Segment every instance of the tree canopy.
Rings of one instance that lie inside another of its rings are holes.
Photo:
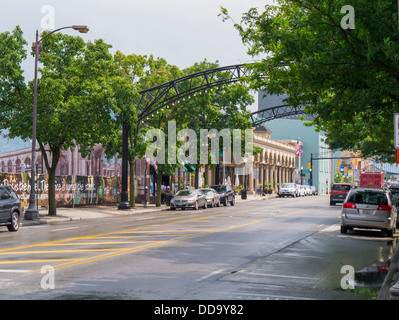
[[[250,54],[261,61],[254,64],[254,75],[251,81],[253,88],[261,89],[270,94],[288,94],[286,102],[293,106],[306,106],[305,112],[313,116],[313,120],[307,123],[326,133],[326,141],[331,149],[349,149],[360,150],[364,156],[376,156],[391,161],[394,154],[393,141],[393,114],[399,111],[398,103],[399,93],[399,40],[397,2],[388,0],[294,0],[277,0],[277,5],[266,5],[263,11],[253,8],[243,15],[241,22],[234,24]],[[353,26],[348,25],[348,5],[354,9]],[[227,8],[222,8],[223,19],[229,19]]]

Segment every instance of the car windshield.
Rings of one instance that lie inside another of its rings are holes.
[[[193,196],[197,193],[195,191],[191,190],[180,190],[182,191],[177,191],[179,192],[175,195],[178,196]]]
[[[359,191],[350,195],[347,201],[347,202],[359,204],[383,205],[387,205],[388,203],[388,199],[386,194],[382,192],[363,191]]]
[[[295,188],[295,185],[292,183],[284,183],[282,186],[282,188]]]
[[[224,191],[226,191],[226,186],[212,186],[212,188],[219,192]]]
[[[390,188],[391,193],[395,195],[398,195],[399,193],[399,188]]]
[[[350,185],[342,185],[334,184],[332,188],[332,190],[335,190],[346,191],[351,189]]]
[[[202,190],[203,193],[207,195],[212,195],[213,194],[212,190]]]

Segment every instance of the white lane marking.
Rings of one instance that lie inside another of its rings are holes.
[[[219,270],[214,271],[204,276],[199,278],[196,280],[197,282],[202,281],[213,276],[222,272],[223,272],[223,269],[219,269]]]
[[[32,271],[30,270],[14,269],[0,269],[0,273],[24,273]]]
[[[75,229],[79,227],[69,227],[67,228],[62,228],[51,230],[49,231],[56,232],[54,231],[59,231],[71,229]]]

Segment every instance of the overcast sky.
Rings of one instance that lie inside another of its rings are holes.
[[[11,31],[18,25],[23,29],[24,37],[28,43],[28,53],[35,38],[35,31],[44,32],[43,25],[51,22],[50,13],[46,8],[50,7],[53,11],[54,28],[80,24],[89,26],[90,32],[86,34],[81,34],[71,29],[60,31],[70,34],[77,34],[87,41],[91,41],[101,38],[113,46],[112,51],[119,50],[125,54],[145,54],[165,58],[169,64],[173,64],[182,69],[190,66],[206,58],[210,62],[219,61],[220,66],[224,66],[254,61],[252,57],[246,54],[246,50],[237,31],[231,21],[222,22],[222,18],[218,16],[221,6],[226,8],[235,22],[240,22],[243,13],[247,12],[251,7],[256,7],[263,11],[264,5],[273,0],[112,0],[13,0],[0,3],[0,32]],[[23,64],[26,80],[32,80],[34,71],[34,61],[30,54]],[[249,108],[252,112],[257,110],[257,102]],[[0,153],[5,152],[3,142],[0,148]]]
[[[90,26],[90,32],[82,36],[86,41],[101,38],[113,46],[113,51],[119,50],[126,54],[151,54],[157,57],[163,57],[171,64],[176,65],[180,68],[185,68],[205,58],[212,62],[218,60],[221,66],[253,61],[252,57],[248,56],[239,36],[231,21],[223,22],[219,15],[221,6],[227,8],[234,21],[239,22],[243,13],[248,11],[252,7],[263,8],[266,3],[271,3],[272,0],[112,0],[71,0],[67,1],[55,0],[16,0],[4,1],[0,6],[0,31],[11,30],[17,25],[21,26],[30,48],[35,36],[35,30],[43,31],[43,22],[48,22],[48,14],[40,11],[50,5],[54,10],[54,28],[78,24],[84,24]],[[30,56],[24,65],[27,78],[33,78],[33,60]],[[69,34],[79,34],[72,30],[62,30]]]

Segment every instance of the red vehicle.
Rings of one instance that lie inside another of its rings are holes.
[[[348,183],[334,183],[332,186],[330,196],[330,205],[332,206],[336,204],[338,202],[344,202],[347,195],[347,194],[351,188],[351,185]]]
[[[369,173],[365,172],[360,174],[360,187],[383,187],[384,181],[384,176],[382,172],[378,173]]]

